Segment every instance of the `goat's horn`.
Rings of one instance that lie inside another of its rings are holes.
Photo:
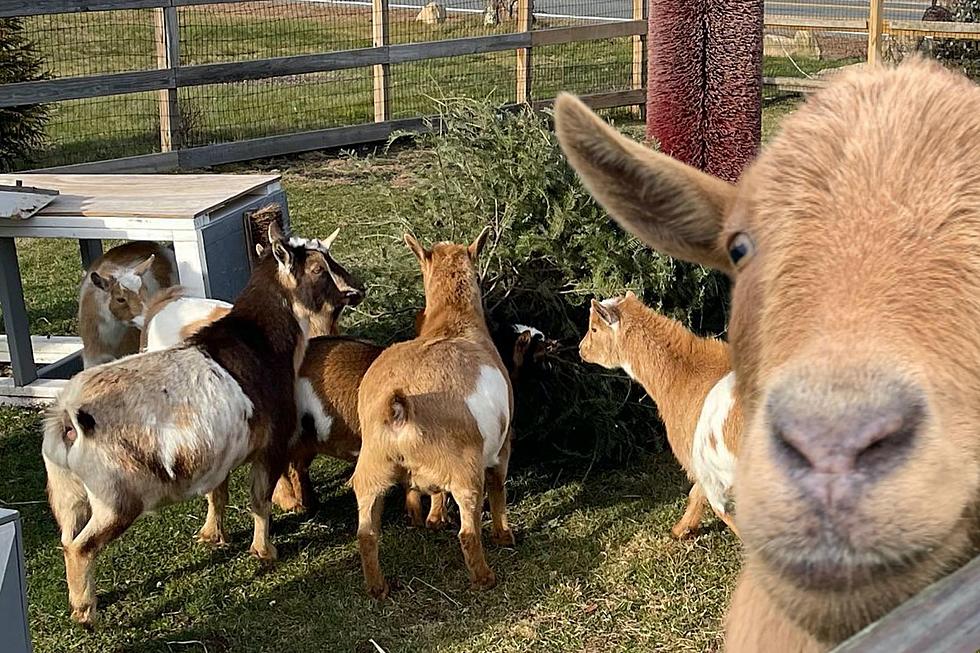
[[[340,230],[338,226],[323,242],[323,244],[326,249],[330,249],[334,241],[338,235]]]

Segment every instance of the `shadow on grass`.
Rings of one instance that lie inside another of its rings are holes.
[[[39,413],[0,409],[5,435],[0,438],[0,499],[18,504],[24,519],[32,629],[37,650],[128,651],[160,652],[181,650],[236,651],[372,651],[371,639],[388,651],[487,650],[485,642],[502,641],[516,622],[534,621],[540,614],[567,613],[576,625],[596,599],[578,595],[606,591],[605,564],[620,559],[630,562],[637,544],[662,550],[661,566],[683,558],[690,545],[670,541],[665,532],[680,515],[687,484],[669,455],[647,460],[624,471],[535,466],[519,470],[509,481],[510,515],[519,539],[515,549],[491,545],[488,526],[483,529],[488,559],[500,582],[493,591],[471,591],[454,527],[440,532],[409,528],[404,521],[402,491],[393,490],[386,501],[380,560],[394,591],[389,599],[377,604],[364,593],[355,537],[356,513],[352,491],[345,485],[351,467],[320,459],[312,469],[323,507],[313,515],[275,514],[272,533],[281,558],[273,568],[266,567],[246,555],[252,521],[242,503],[247,495],[244,473],[234,475],[228,518],[230,545],[215,551],[192,542],[204,513],[202,502],[184,502],[143,518],[100,557],[97,579],[103,627],[89,634],[69,624],[59,539],[44,500],[44,473],[40,458]],[[713,541],[724,541],[711,525],[704,533]],[[626,569],[624,577],[652,571]]]

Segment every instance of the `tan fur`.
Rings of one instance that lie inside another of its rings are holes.
[[[897,68],[878,68],[842,74],[782,125],[782,131],[735,188],[627,141],[566,95],[557,104],[556,121],[563,148],[591,191],[625,227],[659,250],[725,270],[734,276],[730,338],[747,429],[735,484],[738,521],[746,547],[746,563],[730,610],[727,636],[729,651],[826,651],[980,551],[980,343],[973,327],[980,319],[980,105],[980,87],[934,63],[913,60]],[[887,474],[875,480],[830,530],[790,480],[765,416],[772,388],[800,387],[795,406],[832,415],[855,402],[878,405],[893,396],[883,377],[914,388],[922,396],[924,416],[907,451]],[[823,549],[828,533],[839,539],[844,532],[854,553],[839,550],[835,563],[851,571],[846,579],[820,584],[806,574],[812,552]],[[733,264],[726,253],[736,236],[752,244],[743,260]]]
[[[288,511],[301,511],[314,508],[317,502],[309,475],[309,468],[316,455],[326,455],[349,462],[355,462],[361,447],[361,431],[357,409],[358,391],[365,373],[384,348],[368,342],[351,338],[335,337],[319,337],[310,340],[298,377],[308,379],[324,411],[331,419],[329,438],[324,442],[314,433],[307,433],[301,425],[296,444],[290,448],[290,468],[278,481],[272,500],[282,509]],[[444,519],[440,514],[443,498],[434,496],[428,520],[423,519],[420,494],[407,487],[406,510],[414,526],[438,528],[444,525]]]
[[[383,493],[402,478],[424,493],[451,492],[460,508],[460,542],[473,586],[483,588],[494,586],[496,578],[484,559],[480,530],[485,483],[489,486],[494,540],[511,545],[514,537],[507,523],[504,486],[510,451],[510,437],[504,437],[496,467],[484,469],[483,437],[465,399],[474,391],[481,364],[496,369],[505,383],[509,416],[513,410],[513,398],[506,370],[487,330],[475,265],[487,230],[469,247],[439,242],[429,252],[408,235],[406,241],[421,263],[427,305],[418,339],[394,345],[381,354],[365,375],[359,392],[358,411],[363,431],[362,447],[352,480],[359,509],[358,539],[367,589],[374,597],[384,597],[389,590],[379,565],[377,546]]]
[[[175,260],[171,251],[161,244],[147,241],[132,241],[111,249],[95,261],[87,271],[81,285],[79,301],[78,327],[83,346],[83,360],[86,367],[138,352],[140,345],[140,330],[133,322],[143,315],[146,304],[157,291],[177,284],[177,272]],[[134,292],[118,283],[117,278],[121,272],[143,266],[153,256],[147,272],[140,275],[143,281],[139,292]],[[97,287],[92,280],[93,273],[100,275],[106,285],[105,289]]]
[[[644,305],[633,293],[629,291],[614,307],[618,321],[614,329],[597,311],[596,301],[590,313],[589,330],[579,346],[582,360],[612,369],[623,367],[629,369],[656,405],[666,428],[668,442],[674,455],[695,486],[689,496],[689,504],[683,518],[671,530],[676,537],[685,537],[694,533],[698,527],[705,499],[692,472],[692,451],[694,435],[706,397],[718,381],[731,370],[728,346],[720,340],[697,337],[678,322],[662,315]],[[742,422],[740,405],[736,399],[726,422],[723,435],[725,444],[732,453],[737,455]]]

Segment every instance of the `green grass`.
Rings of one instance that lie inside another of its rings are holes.
[[[45,501],[38,412],[0,408],[0,504],[20,510],[24,520],[31,630],[38,653],[141,651],[328,651],[375,652],[371,638],[389,652],[662,651],[712,651],[721,648],[722,617],[740,560],[736,538],[712,519],[697,539],[678,543],[667,535],[683,511],[688,484],[669,454],[634,459],[619,469],[528,462],[536,453],[522,449],[520,432],[515,447],[516,468],[509,483],[511,517],[519,535],[516,549],[488,548],[489,562],[499,576],[500,586],[486,593],[470,592],[455,534],[418,531],[404,526],[397,493],[388,499],[381,563],[398,586],[390,599],[377,605],[364,595],[354,535],[354,498],[345,484],[350,468],[322,458],[314,467],[314,479],[325,508],[313,517],[276,515],[272,531],[282,559],[273,569],[264,569],[246,554],[251,530],[242,472],[235,475],[230,510],[230,546],[214,552],[192,542],[204,514],[203,501],[188,501],[144,517],[100,557],[97,581],[104,626],[91,634],[69,623],[62,557],[56,530]],[[409,194],[415,170],[428,161],[425,152],[406,147],[371,160],[370,172],[362,161],[318,153],[229,167],[225,171],[282,171],[295,227],[300,233],[325,234],[340,225],[336,257],[366,279],[370,288],[399,283],[374,273],[383,257],[411,257],[398,239],[405,225],[388,220],[379,185]],[[63,241],[25,241],[21,243],[30,313],[36,332],[73,333],[76,284],[80,274],[75,243]],[[347,331],[387,341],[407,336],[415,306],[380,309],[367,301],[344,323]],[[792,105],[781,105],[764,113],[767,134]],[[655,438],[654,423],[641,437]]]
[[[381,552],[382,564],[396,588],[390,599],[377,605],[364,594],[354,535],[355,502],[343,483],[350,469],[322,460],[313,471],[326,507],[312,518],[276,515],[273,529],[281,560],[272,570],[264,569],[245,553],[251,532],[242,473],[236,476],[229,510],[231,543],[215,552],[192,541],[203,516],[202,502],[186,502],[145,517],[100,557],[97,579],[104,625],[92,634],[69,623],[60,545],[44,499],[43,475],[38,458],[38,416],[30,411],[0,409],[5,435],[0,438],[0,497],[20,510],[24,517],[31,627],[36,651],[202,651],[370,651],[370,638],[389,651],[621,651],[640,650],[707,651],[719,647],[721,617],[738,565],[737,540],[713,521],[697,539],[677,543],[667,533],[683,510],[687,483],[668,457],[641,461],[627,470],[524,469],[511,476],[511,514],[519,539],[516,549],[487,548],[489,560],[501,583],[489,592],[470,591],[454,533],[416,530],[403,526],[398,496],[389,496]]]

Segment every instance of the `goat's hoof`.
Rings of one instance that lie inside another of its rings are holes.
[[[445,529],[448,525],[448,520],[443,516],[436,517],[428,517],[425,522],[425,527],[431,530],[437,531]]]
[[[690,539],[695,535],[697,530],[696,528],[692,528],[682,524],[677,524],[671,529],[671,533],[674,538],[679,540]]]
[[[72,609],[71,618],[80,625],[88,629],[92,629],[96,625],[97,619],[97,614],[96,601]]]
[[[487,571],[476,574],[471,582],[471,588],[475,590],[489,590],[496,586],[497,582],[496,577],[493,571],[489,569],[485,570]]]
[[[427,523],[423,518],[420,512],[408,511],[407,518],[410,526],[416,528],[420,528],[426,525]]]
[[[386,580],[382,579],[379,583],[367,583],[367,593],[373,598],[377,600],[383,600],[389,595],[390,589],[389,585]]]
[[[514,533],[510,528],[492,532],[491,537],[491,541],[498,546],[509,547],[514,547],[516,543]]]
[[[265,547],[260,549],[253,544],[250,548],[250,554],[265,563],[271,563],[276,561],[278,556],[276,547],[269,542]]]
[[[226,546],[227,542],[223,531],[213,530],[204,528],[198,533],[197,540],[200,543],[216,548]]]

